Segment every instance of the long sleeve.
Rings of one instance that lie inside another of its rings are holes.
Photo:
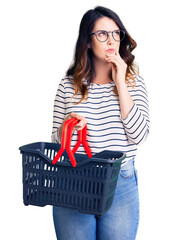
[[[63,79],[62,79],[59,84],[55,98],[54,102],[53,115],[53,125],[51,138],[52,142],[55,142],[60,143],[59,137],[58,134],[58,130],[62,123],[65,117],[66,113],[66,103],[65,92],[64,83]]]
[[[147,92],[145,84],[143,78],[139,77],[138,75],[136,86],[134,91],[131,91],[131,95],[133,99],[134,103],[133,107],[131,109],[126,119],[121,119],[126,133],[129,140],[135,144],[139,145],[140,144],[145,140],[149,132],[149,108]]]

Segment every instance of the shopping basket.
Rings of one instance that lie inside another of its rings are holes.
[[[82,154],[74,153],[76,151],[81,139],[80,133],[79,140],[73,152],[74,160],[76,161],[76,167],[73,167],[70,158],[70,154],[65,150],[57,161],[53,162],[62,147],[60,144],[45,142],[37,142],[19,147],[19,149],[22,155],[23,177],[23,200],[25,205],[32,205],[39,206],[52,205],[77,209],[79,212],[101,216],[108,211],[112,203],[120,169],[121,163],[125,158],[125,154],[121,152],[111,151],[106,150],[89,157],[90,153]],[[63,143],[63,134],[62,136],[62,145]]]

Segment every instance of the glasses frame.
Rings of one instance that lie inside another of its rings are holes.
[[[100,42],[104,42],[108,40],[110,32],[111,33],[112,33],[112,36],[115,41],[120,42],[125,38],[125,31],[118,29],[119,30],[109,31],[103,30],[99,30],[93,33],[90,33],[90,35],[95,35],[97,40]],[[100,41],[97,37],[97,33],[102,31],[107,32],[107,39],[103,41]],[[115,35],[113,33],[115,32],[118,31],[123,32],[124,36],[122,40],[121,38],[119,41],[115,39],[113,35]]]

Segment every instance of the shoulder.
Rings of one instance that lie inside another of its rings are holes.
[[[60,81],[58,88],[58,92],[60,92],[66,97],[72,96],[73,93],[74,95],[75,89],[73,80],[73,76],[69,76],[65,75]]]
[[[66,75],[60,80],[59,85],[59,87],[63,87],[64,88],[69,87],[73,87],[73,76],[69,75],[71,76],[66,76]]]
[[[136,81],[136,86],[141,85],[145,85],[145,81],[143,77],[139,75],[134,75],[135,83]]]
[[[147,90],[144,78],[142,76],[138,75],[134,77],[136,82],[135,87],[136,91],[138,91],[142,92],[147,95]]]

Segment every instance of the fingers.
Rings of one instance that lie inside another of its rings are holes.
[[[77,125],[73,128],[76,130],[81,130],[86,126],[87,122],[86,118],[82,116],[79,116],[76,118],[80,120],[78,124],[75,124]]]
[[[115,55],[120,56],[118,49],[115,50]]]
[[[114,55],[109,56],[107,55],[108,56],[104,59],[108,62],[111,62],[115,64],[116,66],[120,66],[122,64],[121,60],[117,57],[117,54],[116,56]]]
[[[111,62],[114,63],[116,66],[121,67],[119,66],[124,67],[125,67],[126,69],[127,65],[124,61],[120,56],[118,52],[116,53],[119,55],[106,55],[105,61],[106,60],[107,62]]]
[[[80,121],[79,122],[76,126],[75,124],[74,130],[82,130],[85,126],[87,123],[87,121],[85,117],[78,114],[74,112],[71,112],[67,117],[68,117],[68,119],[72,118],[76,118]]]

